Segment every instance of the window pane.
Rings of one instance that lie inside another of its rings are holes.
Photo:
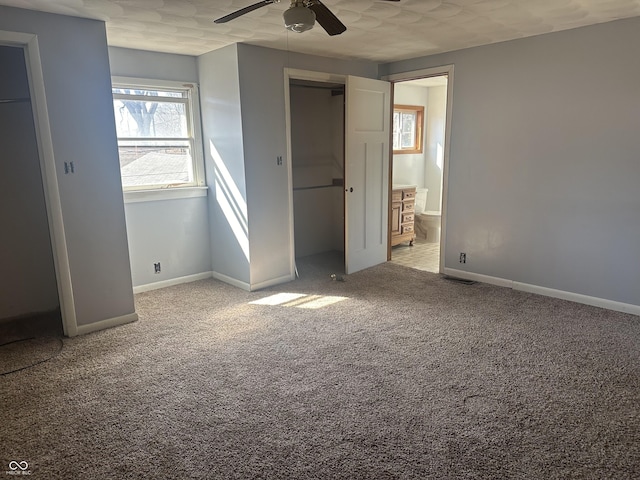
[[[393,149],[396,150],[400,149],[401,122],[401,117],[400,112],[394,111],[393,116]]]
[[[119,148],[122,181],[124,187],[182,184],[192,182],[193,178],[192,158],[188,142],[159,142],[137,143],[120,141]]]
[[[199,139],[194,138],[194,133],[198,131],[197,124],[193,124],[192,110],[192,100],[197,93],[195,86],[179,84],[164,85],[157,88],[150,86],[136,86],[114,82],[112,89],[121,171],[122,185],[127,190],[143,190],[149,188],[161,188],[180,187],[201,184],[203,180],[197,177],[202,168]]]
[[[113,94],[122,94],[144,96],[171,97],[169,98],[187,98],[187,92],[183,91],[156,90],[154,89],[126,88],[121,88],[115,87],[111,89]]]
[[[393,126],[393,147],[394,153],[400,154],[405,153],[418,153],[422,152],[422,122],[424,110],[423,106],[399,105],[394,105]]]
[[[401,144],[401,148],[415,148],[415,114],[402,112],[402,129]]]
[[[184,138],[188,137],[186,105],[182,103],[169,103],[158,101],[143,101],[119,99],[114,99],[114,110],[118,137],[140,138],[157,137]]]

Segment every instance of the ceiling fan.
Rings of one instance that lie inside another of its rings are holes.
[[[312,29],[316,20],[330,36],[338,35],[347,30],[346,26],[319,0],[291,0],[290,6],[283,14],[284,21],[286,29],[299,33]],[[281,2],[279,0],[263,0],[238,10],[213,21],[218,24],[227,22],[264,6]],[[401,0],[381,0],[397,2]]]

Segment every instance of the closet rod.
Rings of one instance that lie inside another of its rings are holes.
[[[320,89],[331,90],[344,90],[345,86],[343,85],[310,85],[291,83],[290,85],[291,87],[302,88]]]
[[[0,104],[22,103],[30,102],[30,98],[19,98],[15,99],[0,99]]]
[[[294,187],[293,189],[294,191],[301,190],[308,190],[315,189],[328,188],[332,187],[341,186],[342,185],[331,184],[326,185],[311,186],[305,187]]]

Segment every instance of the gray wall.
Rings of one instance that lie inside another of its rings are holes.
[[[108,51],[112,76],[121,76],[163,80],[192,82],[197,83],[198,79],[197,62],[196,57],[190,56],[147,51],[114,47],[109,47]]]
[[[134,287],[150,286],[154,283],[211,272],[211,258],[209,236],[207,197],[197,197],[133,203],[125,204],[127,229],[131,257],[131,268]],[[156,274],[154,268],[156,262],[161,262],[161,272]]]
[[[165,199],[156,201],[132,202],[125,202],[126,223],[134,288],[168,280],[211,271],[211,256],[207,197],[195,198]],[[110,47],[109,54],[112,75],[147,79],[166,80],[190,83],[198,83],[197,61],[195,57]],[[160,262],[162,266],[161,272],[156,274],[153,267],[155,262]]]
[[[240,87],[238,67],[237,45],[232,45],[198,57],[200,84],[201,108],[206,177],[209,188],[209,217],[211,242],[212,267],[214,275],[240,282],[240,286],[247,288],[250,283],[249,250],[247,207],[247,193],[246,189]]]
[[[638,180],[640,176],[640,136],[637,129],[640,124],[640,64],[637,60],[637,46],[640,42],[640,18],[635,18],[385,65],[381,69],[382,75],[450,64],[455,64],[450,160],[448,179],[446,250],[445,266],[530,284],[635,305],[640,305],[640,278],[637,249],[640,236]],[[467,252],[467,264],[458,263],[459,252]]]
[[[0,221],[2,234],[0,238],[0,262],[2,266],[0,278],[0,319],[4,319],[53,310],[59,306],[53,257],[44,197],[31,102],[2,103],[3,100],[29,99],[30,95],[23,48],[0,46],[0,146]]]
[[[0,30],[34,33],[38,36],[51,130],[64,222],[77,321],[79,326],[133,314],[134,306],[122,194],[110,84],[110,75],[104,22],[42,13],[0,6]],[[73,161],[75,165],[75,175],[63,175],[63,164]]]

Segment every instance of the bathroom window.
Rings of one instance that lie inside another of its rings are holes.
[[[393,154],[411,154],[422,153],[423,149],[423,130],[424,106],[394,105],[393,122]]]

